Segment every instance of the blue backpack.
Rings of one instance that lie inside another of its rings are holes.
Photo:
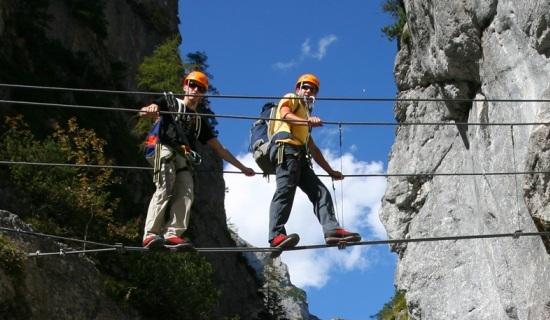
[[[144,144],[144,155],[146,160],[153,166],[157,169],[158,161],[160,161],[160,135],[161,123],[164,117],[160,116],[154,123],[146,137]],[[178,111],[177,107],[178,103],[172,92],[164,92],[164,96],[168,105],[169,111]]]
[[[161,117],[159,117],[149,132],[144,143],[144,155],[146,159],[147,160],[151,163],[153,161],[157,147],[158,144],[160,144],[159,132],[160,132]]]
[[[275,167],[269,158],[269,148],[271,144],[272,135],[270,135],[270,131],[273,121],[267,120],[267,118],[271,119],[275,118],[277,107],[276,103],[270,102],[264,105],[260,114],[261,119],[255,121],[250,130],[250,138],[249,151],[252,152],[254,160],[263,172],[265,176],[275,173]]]

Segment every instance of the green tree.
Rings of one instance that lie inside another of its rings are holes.
[[[130,303],[147,315],[157,319],[173,318],[182,319],[209,319],[210,310],[218,300],[219,293],[214,286],[212,278],[212,268],[205,258],[193,253],[179,254],[154,253],[142,256],[132,268],[129,278],[133,289],[130,294],[125,294]]]
[[[169,39],[161,45],[149,56],[145,58],[138,68],[137,79],[137,84],[140,89],[158,92],[167,92],[180,93],[182,90],[182,80],[186,74],[192,71],[199,70],[206,73],[211,81],[214,77],[207,72],[208,67],[206,54],[203,52],[195,52],[187,54],[187,61],[183,60],[179,53],[179,47],[182,38],[178,35]],[[151,125],[150,119],[140,119],[134,129],[134,133],[139,136],[143,136],[147,132]],[[215,114],[209,106],[209,101],[206,97],[199,106],[197,111],[200,113]],[[215,117],[208,119],[215,133],[217,133],[215,128],[218,123]],[[218,94],[218,91],[210,82],[208,90],[209,94]]]
[[[184,76],[192,71],[198,70],[206,73],[211,81],[214,77],[208,72],[207,55],[203,52],[195,52],[187,54],[187,60],[182,59],[179,53],[179,47],[181,43],[181,37],[177,35],[170,38],[161,45],[155,49],[151,55],[145,58],[138,68],[137,79],[137,84],[140,89],[159,92],[170,91],[176,93],[181,92],[182,88],[182,80]],[[208,93],[218,93],[217,89],[210,84]]]
[[[405,297],[405,292],[401,290],[400,291],[396,291],[394,297],[388,302],[383,306],[382,310],[375,315],[370,318],[380,320],[407,320],[409,319],[407,311],[407,305]]]
[[[273,264],[273,259],[270,259],[268,263],[265,264],[263,273],[265,281],[262,289],[261,290],[263,297],[264,306],[267,311],[267,315],[263,316],[267,319],[279,320],[280,319],[285,319],[286,314],[282,306],[282,301],[281,297],[284,293],[281,288],[282,279]]]
[[[397,39],[399,40],[402,34],[404,27],[406,23],[406,13],[404,4],[402,0],[387,0],[382,6],[383,11],[390,14],[394,22],[393,24],[383,27],[382,31],[390,41]]]
[[[24,276],[23,271],[24,266],[23,265],[26,259],[26,255],[8,238],[0,234],[0,267],[7,275],[11,277],[15,280],[22,281]]]
[[[123,235],[117,234],[122,228],[117,227],[127,222],[116,222],[113,215],[119,200],[112,197],[108,188],[118,182],[111,169],[105,168],[50,167],[19,165],[9,167],[8,177],[19,200],[25,207],[20,216],[43,231],[82,236],[86,236],[89,231],[97,239],[105,239]],[[35,137],[21,115],[13,117],[6,117],[5,123],[8,129],[0,139],[0,154],[3,159],[18,161],[110,165],[112,161],[106,158],[103,151],[106,141],[98,137],[93,130],[79,127],[75,118],[70,118],[65,126],[53,123],[53,132],[41,140]]]
[[[181,80],[185,73],[185,67],[178,53],[178,47],[182,40],[179,35],[169,39],[155,50],[152,55],[145,58],[138,68],[137,79],[138,87],[142,89],[160,92],[165,91],[171,91],[176,93],[181,91]]]

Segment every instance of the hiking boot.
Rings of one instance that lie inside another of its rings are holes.
[[[164,238],[158,235],[153,234],[149,234],[151,235],[146,236],[143,241],[143,247],[151,249],[155,249],[160,248],[164,246],[165,242]]]
[[[300,239],[298,235],[296,234],[284,235],[286,234],[280,234],[276,236],[270,241],[270,246],[276,248],[289,248],[293,247],[297,245]],[[282,250],[278,250],[276,251],[272,251],[271,254],[271,258],[275,258],[279,256],[282,252]]]
[[[174,235],[165,238],[166,243],[165,244],[169,246],[172,245],[177,245],[190,244],[190,242],[189,240],[184,238],[185,237],[181,237]]]
[[[195,250],[193,244],[187,239],[183,237],[173,235],[166,238],[166,244],[163,246],[167,249],[172,252],[182,252],[193,251]]]
[[[325,234],[325,238],[326,244],[335,244],[341,242],[357,242],[361,240],[361,237],[359,233],[351,232],[348,231],[342,228],[337,228]]]
[[[284,248],[293,247],[298,243],[300,239],[298,235],[296,234],[284,235],[286,234],[279,234],[270,241],[270,243],[271,247],[275,247]]]

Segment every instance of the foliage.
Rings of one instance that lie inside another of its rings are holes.
[[[17,280],[21,280],[23,276],[23,262],[27,259],[24,253],[16,247],[14,243],[7,238],[0,234],[0,268],[4,270],[6,274]]]
[[[13,289],[13,293],[4,291],[0,297],[0,319],[12,319],[16,320],[21,319],[30,319],[31,313],[28,304],[24,303],[25,299],[23,292],[24,284],[24,262],[26,259],[26,255],[12,241],[0,234],[0,268],[9,278],[10,285]],[[3,289],[8,283],[3,283],[2,287]]]
[[[396,39],[400,39],[406,22],[406,13],[404,5],[403,0],[386,0],[382,7],[383,11],[390,14],[394,22],[392,25],[389,25],[382,28],[382,31],[390,41]]]
[[[282,289],[280,285],[282,281],[280,275],[277,271],[273,264],[272,258],[264,267],[264,274],[265,282],[263,288],[261,289],[261,293],[263,296],[264,306],[267,311],[267,315],[263,315],[267,319],[283,319],[287,316],[282,306],[282,301],[281,297],[285,294]]]
[[[186,58],[187,56],[186,70],[190,71],[195,70],[202,70],[207,75],[210,80],[214,79],[214,76],[210,73],[207,70],[209,66],[207,62],[208,58],[205,52],[196,51],[198,52],[187,53]],[[211,94],[219,94],[219,92],[210,82],[209,84],[208,92]]]
[[[86,233],[90,239],[103,242],[137,242],[140,234],[140,214],[144,204],[143,186],[150,188],[145,174],[123,171],[122,175],[131,183],[119,184],[120,178],[110,169],[19,165],[0,168],[0,182],[17,202],[14,206],[23,219],[42,232],[79,237]],[[114,154],[122,163],[137,162],[135,140],[129,138],[126,126],[120,125],[122,116],[116,113],[106,121],[105,114],[93,111],[17,106],[0,113],[12,115],[0,129],[0,158],[4,160],[88,164],[113,164],[109,157]],[[53,18],[47,13],[50,0],[14,1],[14,11],[5,17],[4,49],[0,51],[0,80],[5,82],[70,87],[114,88],[126,76],[127,66],[117,61],[110,61],[111,70],[96,67],[99,60],[97,52],[73,52],[57,40],[49,39],[46,35],[49,23]],[[98,267],[106,277],[106,288],[146,314],[169,315],[172,319],[177,313],[194,319],[207,318],[208,312],[217,301],[218,293],[210,279],[212,267],[196,255],[95,255]],[[129,105],[109,96],[49,91],[37,91],[12,89],[9,96],[15,100],[43,101],[87,105]],[[202,64],[206,67],[206,55],[196,54],[189,65],[183,63],[177,51],[181,40],[177,36],[170,44],[165,56],[175,58],[163,70],[146,70],[144,74],[160,71],[157,78],[148,80],[150,84],[158,84],[156,79],[166,79],[172,72],[177,75],[171,78],[173,92],[180,92],[182,75]],[[64,0],[71,11],[72,18],[78,19],[101,38],[108,29],[103,14],[105,1]],[[120,209],[118,196],[129,203],[132,210]],[[157,88],[140,87],[160,91],[171,89],[160,85]],[[162,64],[163,59],[152,60],[153,65]],[[153,19],[162,19],[161,15],[154,13]],[[16,112],[25,114],[24,121],[22,116],[14,116]],[[0,304],[0,319],[4,309]],[[5,248],[0,242],[0,252]],[[79,120],[72,118],[77,113]]]
[[[155,50],[152,55],[145,58],[138,68],[137,81],[138,87],[142,89],[160,92],[165,91],[170,91],[175,93],[181,91],[181,81],[185,72],[185,68],[178,52],[178,47],[181,42],[181,37],[178,35],[169,39]]]
[[[138,87],[142,89],[160,92],[169,91],[176,93],[181,91],[183,77],[192,71],[198,70],[206,73],[209,79],[213,79],[212,75],[206,71],[208,69],[207,56],[204,52],[198,52],[188,53],[186,61],[179,56],[179,46],[181,43],[181,38],[179,34],[170,38],[154,50],[152,54],[144,59],[138,68],[138,72],[136,76]],[[210,84],[208,90],[209,93],[217,94],[218,90]]]
[[[220,295],[213,283],[211,265],[202,257],[196,254],[177,254],[153,253],[142,256],[129,270],[129,281],[133,290],[125,295],[128,301],[145,315],[160,319],[167,318],[172,318],[177,314],[179,319],[209,319],[209,312],[216,302]]]
[[[91,220],[95,220],[90,230],[97,238],[116,237],[122,228],[117,228],[112,212],[117,208],[118,200],[111,197],[109,187],[118,182],[111,169],[101,168],[97,169],[68,167],[42,167],[22,165],[9,167],[9,178],[22,202],[27,206],[23,217],[38,223],[47,230],[69,234],[82,234],[87,232]],[[7,132],[0,138],[0,154],[2,158],[17,161],[109,165],[113,162],[104,156],[103,151],[106,142],[97,136],[93,130],[80,128],[74,118],[70,119],[65,127],[53,122],[53,133],[41,140],[36,138],[25,123],[21,115],[14,117],[6,117]]]
[[[152,55],[145,58],[138,68],[137,83],[140,89],[158,92],[171,92],[176,93],[181,92],[182,86],[182,80],[186,74],[197,69],[205,72],[211,80],[214,77],[205,70],[208,68],[206,53],[202,52],[188,53],[188,63],[181,59],[178,48],[181,42],[181,37],[177,35],[169,39],[155,50]],[[146,134],[151,124],[150,120],[140,119],[133,131],[136,135],[141,136]],[[196,111],[200,113],[215,114],[210,108],[208,99],[203,99]],[[217,134],[215,128],[218,123],[215,117],[208,119],[215,133]],[[211,94],[215,94],[219,91],[210,84],[208,91]]]
[[[393,298],[387,303],[384,306],[380,312],[370,318],[378,320],[407,320],[409,319],[407,311],[407,305],[405,297],[405,292],[401,290],[396,292]]]

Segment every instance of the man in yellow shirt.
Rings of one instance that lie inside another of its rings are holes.
[[[311,166],[311,158],[335,180],[340,180],[344,178],[341,172],[332,169],[311,137],[311,129],[322,125],[321,119],[311,115],[312,106],[320,87],[320,80],[314,74],[303,74],[297,81],[295,87],[295,93],[287,93],[278,105],[275,118],[280,120],[275,120],[270,132],[273,143],[270,150],[270,158],[276,167],[276,190],[270,206],[269,242],[271,246],[285,248],[295,246],[299,240],[299,236],[295,234],[287,235],[284,225],[288,221],[297,187],[304,191],[313,205],[314,213],[322,226],[326,243],[333,244],[341,241],[350,242],[360,241],[361,237],[358,233],[350,232],[340,227],[335,215],[333,203],[329,191],[316,175]]]

